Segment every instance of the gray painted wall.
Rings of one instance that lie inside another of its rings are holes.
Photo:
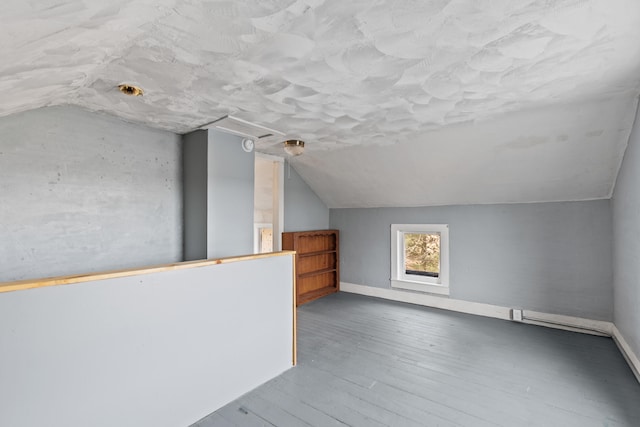
[[[204,130],[198,130],[182,136],[183,182],[184,237],[183,244],[184,260],[207,259],[207,216],[208,146],[208,133]]]
[[[0,118],[0,281],[90,272],[180,261],[182,257],[182,212],[180,136],[132,124],[115,118],[70,107],[50,107]]]
[[[284,231],[300,231],[322,229],[329,229],[329,210],[322,201],[293,168],[286,161],[284,175]]]
[[[331,228],[339,229],[341,234],[341,281],[383,288],[390,288],[390,224],[395,223],[446,223],[450,225],[450,298],[604,320],[612,320],[613,303],[611,250],[612,246],[611,210],[607,200],[600,201],[495,205],[481,205],[403,208],[331,209]]]
[[[613,255],[614,263],[614,322],[636,355],[640,356],[640,112],[637,112],[635,123],[617,180],[612,204],[614,241]]]
[[[165,427],[188,426],[215,410],[281,373],[292,366],[293,323],[292,256],[277,256],[267,258],[67,285],[0,293],[0,425],[6,427],[134,426]]]
[[[212,258],[240,255],[253,253],[254,153],[246,153],[241,146],[242,138],[213,130],[208,130],[208,217],[207,242],[207,257]]]

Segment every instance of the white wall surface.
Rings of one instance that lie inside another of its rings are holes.
[[[105,427],[122,426],[153,427],[185,427],[284,371],[292,366],[293,313],[292,256],[275,257],[76,284],[0,293],[0,425],[20,427]]]
[[[608,200],[601,201],[497,205],[483,205],[401,208],[331,209],[331,228],[339,229],[341,234],[341,281],[382,288],[390,288],[390,225],[394,223],[449,224],[450,260],[450,297],[454,299],[602,320],[612,320],[613,301],[611,252],[612,244],[611,212]]]
[[[183,252],[184,260],[198,260],[207,258],[208,202],[208,132],[204,130],[199,130],[182,136],[182,159],[183,163],[182,172],[183,206],[183,227],[184,231],[183,244]]]
[[[329,210],[323,202],[299,175],[294,168],[285,162],[284,181],[284,231],[297,231],[329,229]]]
[[[614,322],[636,355],[640,355],[640,115],[637,111],[635,124],[617,181],[614,196],[612,200],[614,240],[613,252],[614,282]]]
[[[253,253],[254,180],[254,160],[255,152],[247,153],[242,150],[240,137],[208,129],[208,176],[207,189],[208,195],[207,218],[207,258],[215,258]]]
[[[182,257],[182,200],[180,139],[178,135],[128,123],[113,117],[70,107],[51,107],[0,118],[0,282],[32,278],[90,272],[180,261]]]

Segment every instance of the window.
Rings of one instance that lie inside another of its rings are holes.
[[[391,287],[449,295],[449,267],[448,252],[449,248],[448,225],[444,224],[391,224]]]

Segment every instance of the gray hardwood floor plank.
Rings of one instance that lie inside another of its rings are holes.
[[[279,377],[279,382],[275,386],[270,382],[255,390],[259,394],[267,394],[272,387],[276,387],[284,393],[295,396],[315,410],[325,414],[328,418],[337,420],[344,424],[354,426],[383,426],[386,425],[371,417],[357,405],[350,404],[342,399],[344,391],[335,388],[332,381],[336,378],[332,375],[317,382],[307,380],[309,373],[305,370],[294,369],[287,372]]]
[[[416,383],[420,386],[429,385],[432,389],[437,389],[439,394],[454,399],[462,398],[468,401],[478,400],[478,409],[481,413],[485,407],[477,396],[485,396],[489,399],[498,399],[509,408],[508,412],[499,408],[497,414],[513,423],[523,421],[522,416],[526,411],[514,411],[514,408],[522,407],[522,397],[531,398],[530,392],[520,388],[525,394],[510,393],[507,389],[490,387],[480,383],[476,385],[456,376],[443,376],[436,372],[430,371],[419,366],[406,365],[396,366],[399,362],[389,363],[381,359],[383,363],[376,375],[372,377],[363,377],[362,382],[369,383],[373,380],[391,382],[400,380],[405,383]],[[355,356],[356,363],[345,362],[340,365],[330,365],[323,368],[335,371],[343,377],[352,381],[358,381],[358,369],[361,360],[366,360],[369,365],[376,363],[371,360],[367,360],[367,356]],[[582,415],[589,415],[588,412],[593,412],[593,416],[598,416],[600,412],[599,404],[595,402],[585,410],[581,405],[585,405],[581,401],[584,396],[576,396],[580,401],[574,412],[583,411]],[[542,394],[540,405],[545,401],[549,404],[556,402],[552,399],[548,399]],[[573,396],[569,395],[564,397],[560,401],[570,400]],[[573,408],[565,406],[565,409],[571,410]],[[497,410],[490,408],[492,412]]]
[[[236,425],[231,422],[227,420],[221,415],[217,413],[213,413],[201,420],[192,425],[192,427],[235,427]]]
[[[555,372],[549,372],[547,378],[550,381],[555,380],[556,386],[553,390],[558,390],[558,374]],[[512,378],[517,375],[510,372],[498,373],[496,372],[498,378]],[[536,373],[535,377],[528,378],[527,380],[533,380],[538,383],[541,379],[540,373]],[[582,378],[576,378],[576,374],[572,374],[572,377],[569,378],[572,383],[572,386]],[[552,398],[554,397],[545,392],[546,397]],[[590,337],[588,338],[601,339],[596,337]],[[559,385],[560,389],[562,386],[562,382]],[[527,381],[521,381],[526,384]],[[460,368],[460,366],[456,366],[456,368]],[[457,365],[460,365],[459,361]]]
[[[431,384],[435,387],[439,387],[440,389],[440,385],[435,383]],[[361,359],[365,356],[360,355],[356,357],[359,359]],[[347,373],[345,372],[341,372],[342,375],[347,375]],[[387,368],[386,364],[387,365],[389,363],[385,362],[385,366],[384,367]],[[367,362],[370,362],[370,360],[367,360]],[[425,380],[425,382],[427,381],[429,380]],[[349,370],[351,369],[350,367]],[[339,366],[338,364],[337,366]],[[459,391],[458,389],[457,391]]]
[[[236,426],[247,427],[270,427],[275,425],[261,416],[254,413],[248,410],[237,400],[236,400],[216,411],[214,414],[218,414],[227,422],[229,422]]]
[[[386,425],[419,426],[425,418],[438,419],[442,425],[456,425],[434,414],[430,414],[422,409],[411,408],[403,402],[398,402],[388,398],[388,396],[382,396],[375,390],[352,383],[345,379],[334,376],[330,372],[317,369],[313,367],[307,367],[304,372],[306,376],[295,379],[304,384],[321,382],[330,386],[333,394],[332,399],[338,399],[346,406],[355,410]],[[315,393],[311,392],[309,396],[313,397]]]
[[[309,426],[312,425],[308,423],[303,419],[292,414],[285,409],[280,405],[275,405],[264,399],[262,395],[257,393],[249,393],[240,399],[240,403],[246,410],[255,414],[260,414],[260,417],[277,426],[286,427]]]
[[[200,421],[198,427],[238,425],[247,426],[269,425],[356,426],[581,426],[640,427],[640,386],[611,339],[474,316],[349,294],[338,293],[301,306],[298,311],[298,355],[299,365]]]
[[[420,396],[424,400],[420,406],[433,405],[440,405],[447,411],[455,410],[457,402],[461,399],[466,401],[466,410],[468,415],[489,421],[496,415],[496,409],[487,409],[481,402],[476,403],[478,395],[483,396],[474,390],[464,390],[468,384],[462,384],[454,390],[448,383],[436,381],[425,377],[406,375],[402,367],[398,368],[380,365],[373,371],[359,369],[360,364],[355,361],[351,363],[346,363],[339,367],[329,365],[315,364],[316,368],[331,370],[341,375],[345,380],[362,386],[380,393],[384,396],[394,391],[388,387],[402,386],[414,388],[420,391]],[[498,413],[510,426],[525,420],[517,417],[513,412],[498,409]],[[512,402],[517,403],[517,399],[513,398]],[[380,392],[381,387],[385,387],[384,391]],[[486,411],[490,414],[483,415]],[[358,359],[367,360],[363,357]]]
[[[297,390],[302,399],[307,403],[326,412],[327,410],[332,411],[332,405],[336,404],[353,414],[357,414],[358,418],[345,420],[346,424],[357,423],[374,424],[383,426],[392,425],[387,421],[394,418],[396,414],[386,408],[370,404],[357,393],[350,393],[343,380],[330,373],[321,373],[307,366],[305,370],[298,370],[297,375],[287,376]]]
[[[279,405],[288,412],[303,420],[307,423],[314,426],[346,426],[347,424],[318,410],[304,401],[299,395],[292,395],[287,393],[281,389],[281,385],[276,384],[271,386],[262,393],[262,396],[273,405]]]

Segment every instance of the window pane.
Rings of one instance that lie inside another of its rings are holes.
[[[404,233],[404,248],[405,270],[406,274],[410,274],[434,277],[439,277],[440,269],[440,233]]]

